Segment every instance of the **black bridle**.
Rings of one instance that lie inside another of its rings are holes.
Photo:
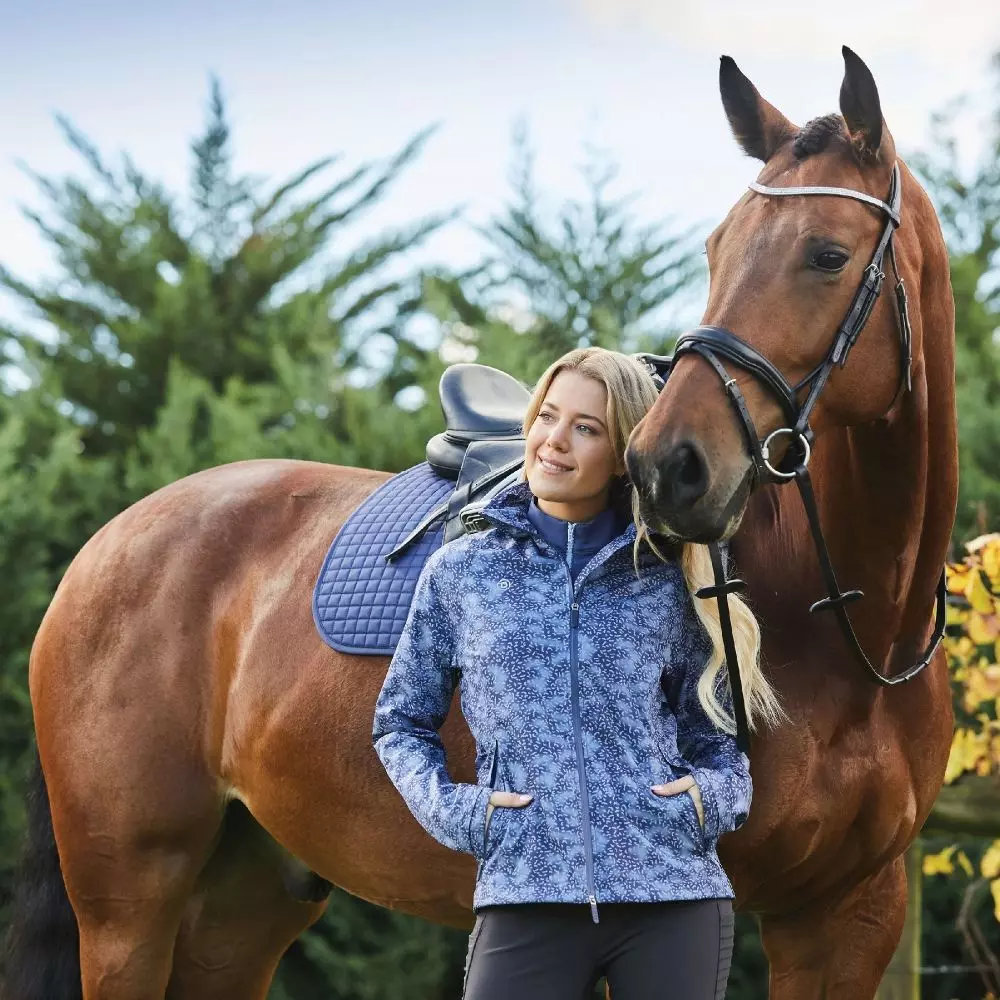
[[[824,359],[802,380],[792,387],[777,368],[755,348],[724,327],[702,326],[680,336],[672,356],[641,355],[654,375],[665,384],[679,356],[695,353],[708,362],[720,377],[743,432],[758,483],[783,483],[794,479],[802,495],[828,596],[810,605],[809,612],[834,611],[851,650],[870,676],[881,685],[894,686],[912,679],[928,665],[941,641],[945,625],[946,591],[944,571],[937,586],[935,626],[929,645],[921,658],[907,670],[890,678],[882,674],[863,651],[848,616],[846,605],[863,597],[862,590],[840,590],[824,538],[808,468],[814,436],[808,419],[834,368],[843,368],[873,310],[884,281],[883,263],[887,255],[895,277],[895,304],[900,343],[900,380],[890,410],[902,392],[911,390],[912,339],[905,288],[897,266],[892,238],[901,221],[902,182],[898,164],[894,164],[886,202],[852,189],[833,187],[769,187],[756,183],[749,184],[752,191],[770,197],[807,196],[833,196],[853,199],[877,207],[888,219],[860,285]],[[718,544],[709,544],[716,585],[698,590],[698,598],[717,598],[740,748],[748,751],[749,733],[728,608],[728,594],[747,588],[742,580],[728,577]],[[728,360],[762,382],[778,402],[787,424],[760,439],[740,388],[719,358]],[[780,467],[771,462],[772,441],[783,436],[790,437],[788,449]],[[800,405],[799,398],[804,390],[807,398]]]

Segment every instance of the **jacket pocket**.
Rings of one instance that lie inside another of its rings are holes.
[[[681,794],[685,800],[684,809],[691,823],[696,845],[700,851],[705,851],[709,845],[709,837],[704,824],[699,817],[696,804],[690,790],[686,790]],[[706,809],[703,792],[703,809]]]
[[[658,794],[650,789],[647,795],[657,804],[659,821],[682,833],[685,840],[689,842],[693,851],[698,854],[704,853],[709,847],[709,838],[704,827],[699,819],[694,799],[689,789],[665,796]],[[652,784],[662,784],[677,780],[691,774],[691,769],[659,749],[662,766],[654,771]]]
[[[686,790],[679,795],[685,800],[683,812],[688,818],[696,845],[701,850],[706,850],[710,846],[712,838],[698,815],[698,810],[690,790]],[[660,743],[659,748],[662,759],[670,768],[673,773],[673,780],[683,777],[690,776],[694,778],[694,767],[677,752],[672,753]],[[710,793],[699,784],[702,800],[702,805],[707,819],[709,810],[706,799]]]
[[[689,845],[693,853],[701,854],[706,851],[708,844],[707,838],[698,818],[693,798],[687,790],[663,797],[650,790],[648,794],[655,804],[656,816],[655,821],[657,826],[665,832],[671,829],[679,833]]]
[[[490,834],[491,828],[495,833],[497,814],[500,808],[488,805],[483,828],[482,855],[484,860],[489,853],[491,840]],[[499,741],[495,739],[491,752],[488,773],[488,786],[492,791],[496,790],[499,770]]]

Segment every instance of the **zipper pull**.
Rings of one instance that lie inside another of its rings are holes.
[[[593,921],[595,924],[599,923],[599,918],[597,906],[597,901],[595,896],[591,895],[589,899]]]
[[[576,601],[570,604],[571,613],[571,617],[570,621],[571,627],[576,628],[579,623],[579,605]]]

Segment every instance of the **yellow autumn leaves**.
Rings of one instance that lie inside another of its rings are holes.
[[[987,534],[966,544],[967,555],[961,562],[947,566],[947,586],[949,597],[947,620],[949,631],[944,641],[955,692],[957,722],[944,782],[949,785],[964,774],[986,775],[1000,773],[1000,676],[1000,534]],[[975,876],[974,867],[968,856],[954,844],[937,854],[924,856],[923,868],[924,875],[950,875],[960,868],[969,877]],[[1000,843],[999,839],[991,844],[980,861],[980,875],[990,883],[996,918],[1000,922]]]
[[[971,878],[974,874],[974,869],[972,864],[965,852],[958,849],[956,845],[951,845],[938,853],[931,855],[926,855],[923,859],[923,875],[935,875],[939,874],[950,875],[956,871],[956,864]]]
[[[947,566],[947,587],[949,595],[947,618],[949,629],[945,642],[952,677],[957,685],[957,709],[971,720],[957,723],[944,783],[949,784],[965,773],[984,775],[1000,771],[1000,703],[1000,539],[1000,533],[981,536],[966,545],[967,554],[963,562]]]

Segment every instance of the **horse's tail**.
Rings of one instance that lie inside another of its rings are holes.
[[[35,771],[29,788],[27,842],[15,880],[11,918],[4,945],[0,981],[0,1000],[82,1000],[78,925],[67,894],[57,851],[46,784],[36,750]]]

